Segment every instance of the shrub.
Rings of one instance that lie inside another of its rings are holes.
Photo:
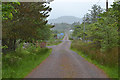
[[[34,47],[34,45],[31,45],[31,46],[25,49],[24,49],[20,46],[15,50],[17,51],[11,52],[6,53],[8,54],[3,54],[2,61],[3,62],[2,69],[3,70],[2,73],[2,77],[5,78],[22,78],[28,74],[32,69],[39,65],[42,61],[48,57],[51,52],[51,50],[47,48]]]
[[[118,65],[118,48],[117,47],[111,48],[108,49],[103,52],[101,52],[100,48],[98,48],[96,44],[86,43],[83,42],[78,40],[74,40],[71,47],[72,48],[76,49],[82,52],[87,56],[88,56],[93,60],[94,60],[103,65],[110,66],[108,67],[113,67]]]

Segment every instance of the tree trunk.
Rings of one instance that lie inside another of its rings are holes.
[[[16,49],[16,39],[2,39],[2,46],[7,46],[9,48],[3,48],[2,51],[4,53],[6,53],[10,51],[15,51]]]
[[[2,46],[7,46],[7,39],[2,39]],[[7,48],[2,48],[2,53],[6,53],[7,52]]]

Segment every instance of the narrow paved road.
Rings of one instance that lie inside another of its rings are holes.
[[[99,69],[94,65],[88,62],[83,58],[76,53],[72,51],[69,49],[71,44],[71,41],[69,41],[67,36],[67,34],[64,38],[62,43],[56,46],[52,46],[48,48],[53,48],[53,51],[51,55],[36,68],[25,78],[107,78],[107,77],[104,73],[104,72]]]

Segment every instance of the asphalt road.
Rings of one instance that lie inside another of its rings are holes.
[[[25,77],[28,78],[107,78],[106,74],[101,70],[94,65],[90,63],[83,58],[79,55],[73,51],[72,51],[69,49],[71,44],[71,41],[69,41],[67,36],[67,34],[64,38],[62,43],[56,46],[51,46],[48,48],[53,48],[52,54],[45,60],[36,68],[27,76]]]

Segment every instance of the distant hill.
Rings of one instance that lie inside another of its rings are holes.
[[[74,22],[73,24],[63,23],[57,23],[53,24],[55,25],[55,27],[51,29],[56,30],[60,32],[62,31],[63,32],[67,30],[73,29],[75,25],[80,25],[80,23],[78,22]]]
[[[52,29],[62,32],[60,31],[65,31],[67,28],[67,31],[70,27],[71,29],[71,24],[63,23],[55,23],[55,27]]]
[[[50,23],[54,24],[55,23],[66,23],[71,24],[75,22],[79,22],[82,23],[82,18],[80,18],[72,16],[62,16],[56,19],[48,19],[48,23],[50,24]]]

